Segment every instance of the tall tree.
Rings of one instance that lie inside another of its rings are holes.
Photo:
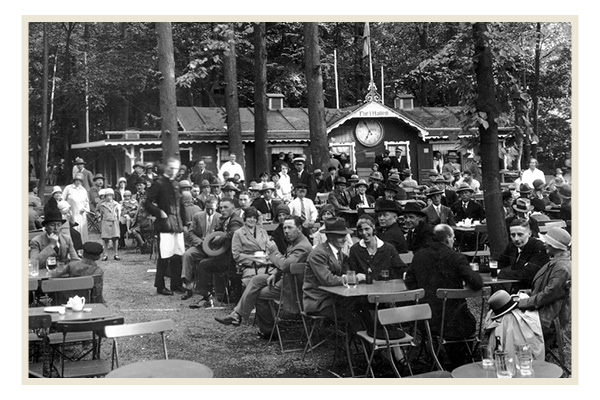
[[[260,173],[270,171],[270,163],[271,159],[268,153],[268,146],[267,137],[268,127],[266,98],[267,88],[267,64],[266,41],[266,25],[264,22],[254,24],[254,40],[255,92],[254,96],[255,146],[255,177],[260,176]]]
[[[177,125],[177,112],[175,88],[175,66],[173,49],[172,28],[171,23],[159,23],[157,22],[155,26],[158,44],[158,66],[161,74],[159,88],[160,96],[161,134],[162,141],[163,161],[170,157],[179,157],[179,141]]]
[[[487,23],[474,23],[473,28],[473,37],[475,46],[473,60],[475,65],[476,89],[475,108],[480,118],[479,129],[484,195],[484,201],[486,212],[487,230],[492,258],[497,259],[505,247],[508,241],[499,180],[498,143],[498,126],[496,121],[499,116],[499,110],[495,92],[495,84],[493,70],[493,59],[490,47]]]
[[[42,122],[41,146],[40,157],[41,160],[40,165],[38,189],[39,197],[44,201],[44,197],[47,173],[47,166],[49,158],[49,148],[50,136],[48,126],[48,80],[49,56],[47,26],[44,22],[43,27],[43,75]]]
[[[318,29],[318,24],[313,22],[308,23],[304,23],[304,36],[305,52],[306,74],[308,97],[309,123],[311,147],[310,145],[313,168],[318,168],[322,170],[327,170],[327,166],[329,161],[328,144],[326,128],[324,103],[323,88],[323,82],[320,59],[320,51]]]
[[[541,24],[539,21],[536,25],[536,40],[534,62],[534,81],[532,87],[532,122],[533,136],[537,139],[539,134],[538,127],[538,119],[539,97],[540,68],[541,44]],[[537,158],[537,146],[532,146],[532,157]]]
[[[235,27],[233,23],[225,27],[224,38],[227,43],[227,49],[224,53],[223,64],[223,69],[225,84],[225,95],[226,117],[229,145],[229,153],[237,155],[237,160],[245,171],[245,163],[243,149],[241,126],[238,97],[237,78],[236,48]]]

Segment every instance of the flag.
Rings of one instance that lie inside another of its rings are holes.
[[[371,51],[370,40],[370,33],[369,24],[367,21],[365,24],[363,38],[363,58],[367,57],[369,56]]]

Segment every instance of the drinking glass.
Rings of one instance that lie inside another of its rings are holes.
[[[494,365],[493,352],[489,347],[485,346],[481,346],[480,349],[481,357],[482,361],[482,365],[484,369],[489,369],[494,368]]]
[[[533,356],[531,347],[527,344],[522,345],[515,345],[516,369],[517,367],[520,371],[521,376],[528,376],[533,374],[533,366],[532,368],[533,360]]]
[[[37,259],[30,259],[28,263],[28,267],[29,273],[30,276],[35,277],[39,275],[39,260]]]
[[[479,264],[475,262],[471,262],[473,263],[470,263],[470,268],[471,266],[472,271],[479,271]]]
[[[389,270],[381,270],[380,274],[381,278],[383,281],[387,281],[389,278]]]
[[[498,378],[511,378],[515,375],[515,371],[514,360],[510,356],[508,352],[502,351],[497,351],[493,354],[495,355],[495,362],[496,374]]]
[[[499,261],[490,259],[489,261],[490,273],[493,282],[497,281],[498,273],[498,262]]]
[[[342,284],[348,288],[355,288],[358,284],[356,275],[356,271],[348,270],[345,275],[342,276]]]

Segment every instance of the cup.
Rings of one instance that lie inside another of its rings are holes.
[[[28,262],[28,267],[29,275],[33,277],[35,277],[39,275],[39,260],[37,259],[30,259]]]
[[[498,262],[499,261],[490,259],[489,261],[490,273],[493,282],[497,281],[498,273]]]
[[[345,275],[342,276],[342,282],[345,287],[350,288],[355,288],[358,284],[356,275],[356,271],[348,270]]]
[[[493,353],[491,349],[489,347],[485,346],[481,346],[480,348],[480,352],[482,361],[482,365],[484,369],[492,369],[494,368],[494,364]]]
[[[514,360],[510,356],[508,352],[504,351],[495,351],[494,355],[495,357],[494,363],[495,363],[496,374],[498,378],[511,378],[515,375],[515,371]]]
[[[380,273],[381,278],[384,282],[385,281],[389,280],[389,270],[381,270]]]
[[[520,369],[520,374],[523,376],[528,376],[533,374],[533,366],[532,368],[533,360],[533,356],[531,348],[527,343],[523,345],[515,345],[516,368]]]

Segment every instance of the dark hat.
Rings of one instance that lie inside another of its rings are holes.
[[[275,184],[272,182],[264,182],[260,188],[259,191],[262,192],[268,190],[275,190]]]
[[[383,176],[381,172],[377,171],[373,171],[370,175],[370,178],[374,180],[383,181]]]
[[[334,183],[334,184],[338,185],[336,184],[342,184],[346,186],[347,184],[346,179],[344,177],[340,176],[341,177],[337,177]]]
[[[180,189],[187,188],[192,188],[192,187],[191,183],[187,180],[181,180],[179,183],[179,187]]]
[[[571,186],[567,184],[565,184],[561,186],[558,191],[559,196],[566,198],[571,198],[572,194]]]
[[[102,254],[104,250],[102,244],[95,242],[88,241],[83,244],[83,250],[85,254],[93,255],[94,256],[98,256]]]
[[[466,183],[462,183],[456,190],[457,193],[459,193],[463,191],[471,191],[473,194],[474,190],[470,185]]]
[[[512,207],[517,211],[523,213],[532,211],[534,208],[531,204],[529,199],[525,198],[518,198],[515,202]]]
[[[402,209],[402,214],[414,214],[420,216],[427,217],[426,213],[423,212],[421,208],[417,203],[411,202],[405,205],[403,211]]]
[[[32,190],[38,186],[37,184],[37,181],[29,181],[28,191],[30,192],[34,191]]]
[[[433,180],[433,183],[437,185],[440,184],[445,184],[451,182],[451,179],[447,179],[446,177],[441,175],[437,175]]]
[[[138,184],[142,184],[147,185],[147,181],[144,179],[140,177],[141,178],[138,178],[135,182],[136,187]]]
[[[459,158],[457,154],[455,153],[449,153],[447,156],[448,159],[453,160],[457,160]]]
[[[77,157],[74,162],[75,165],[80,164],[85,164],[85,162],[82,158],[78,157]]]
[[[275,209],[275,214],[276,216],[282,213],[285,213],[286,215],[290,215],[291,212],[289,207],[287,205],[283,204],[279,204]]]
[[[66,222],[58,208],[49,208],[47,212],[45,212],[44,216],[44,220],[42,221],[42,225],[46,226],[45,225],[50,222],[60,222],[64,224]]]
[[[205,179],[206,180],[202,180],[200,185],[201,189],[203,187],[209,187],[210,185],[209,181]]]
[[[300,189],[302,189],[307,190],[309,186],[304,183],[298,183],[297,187],[295,188]]]
[[[401,212],[396,202],[392,200],[382,199],[376,206],[375,211],[376,213],[381,212],[387,212],[385,211],[393,212],[399,215]]]
[[[435,196],[433,195],[443,194],[444,192],[444,190],[439,187],[434,185],[427,190],[426,195],[428,197]]]
[[[209,185],[212,187],[220,187],[224,184],[218,179],[217,179],[212,183]]]
[[[234,183],[228,182],[220,189],[223,191],[233,191],[237,192],[241,191],[233,184]]]
[[[526,183],[521,183],[519,187],[519,192],[522,193],[527,194],[531,193],[531,187]]]
[[[390,150],[386,149],[385,149],[383,153],[385,154],[383,155],[389,155],[390,154]]]
[[[500,290],[496,292],[489,298],[488,303],[489,306],[492,311],[492,320],[498,319],[516,307],[518,303],[514,301],[512,297],[504,290]]]
[[[542,190],[545,185],[544,181],[540,179],[537,179],[533,181],[533,186],[535,190]]]
[[[392,191],[396,193],[398,193],[399,190],[397,185],[391,182],[388,182],[384,188],[384,192],[386,190]]]
[[[346,227],[346,221],[342,218],[334,218],[336,217],[325,220],[325,229],[321,232],[326,233],[344,235],[352,233],[352,231]]]
[[[106,178],[101,174],[99,173],[95,175],[93,179],[94,182],[99,179],[105,180],[104,179]]]
[[[388,182],[397,183],[401,182],[400,181],[400,178],[398,174],[391,174],[388,178]]]

